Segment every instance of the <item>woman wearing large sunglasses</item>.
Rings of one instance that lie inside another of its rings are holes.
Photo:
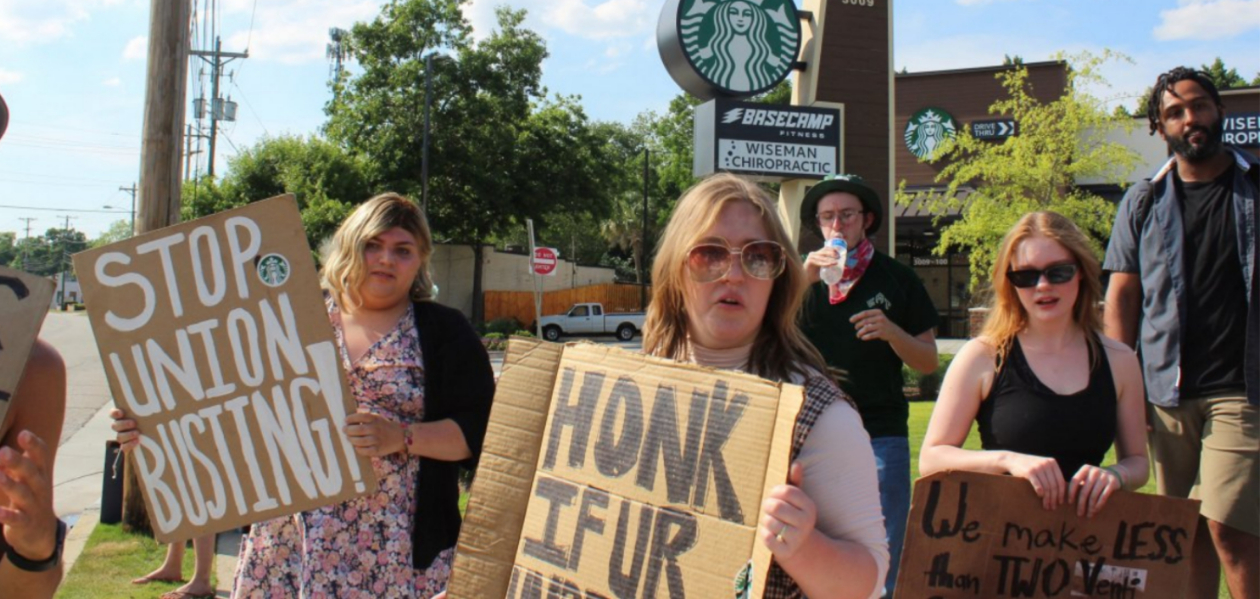
[[[992,274],[993,304],[980,336],[967,343],[946,372],[919,458],[922,475],[952,469],[1015,475],[1027,479],[1047,510],[1071,503],[1078,515],[1092,518],[1116,490],[1141,488],[1148,476],[1144,426],[1143,385],[1136,355],[1127,347],[1101,335],[1099,264],[1084,235],[1070,219],[1050,211],[1026,214],[1003,239]],[[973,420],[978,422],[983,450],[962,449]],[[1115,441],[1118,463],[1100,468],[1102,458]]]
[[[785,249],[791,244],[772,201],[758,185],[735,176],[722,174],[704,180],[682,196],[662,237],[653,268],[654,290],[644,329],[644,352],[718,368],[742,370],[769,379],[789,381],[806,387],[806,403],[797,419],[789,483],[775,487],[762,506],[757,535],[776,557],[765,596],[771,598],[799,596],[800,591],[811,597],[878,597],[889,559],[872,450],[857,412],[826,373],[823,359],[796,326],[805,286],[804,271],[797,255]]]

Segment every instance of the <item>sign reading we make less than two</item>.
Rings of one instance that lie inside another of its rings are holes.
[[[799,386],[779,384],[742,373],[701,368],[592,344],[562,345],[513,338],[508,351],[454,563],[447,596],[453,599],[496,597],[716,597],[753,598],[762,596],[772,555],[756,534],[761,502],[772,487],[785,482],[795,420],[804,399]]]
[[[140,445],[133,453],[157,540],[176,541],[342,501],[377,488],[370,460],[356,455],[342,431],[345,417],[357,408],[347,384],[294,197],[280,196],[75,255],[74,259],[97,343],[116,405],[139,424]]]
[[[1180,599],[1186,597],[1190,558],[1198,517],[1198,501],[1127,492],[1116,492],[1092,519],[1076,516],[1077,505],[1068,504],[1047,512],[1026,479],[969,472],[944,472],[917,480],[897,584],[898,596],[938,599],[983,597],[1004,598],[1103,597],[1117,599]]]

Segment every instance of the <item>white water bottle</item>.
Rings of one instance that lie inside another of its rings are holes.
[[[832,266],[820,268],[820,277],[828,286],[833,285],[839,282],[843,276],[847,259],[847,244],[843,238],[839,237],[827,240],[824,247],[835,248],[837,255],[837,263]]]

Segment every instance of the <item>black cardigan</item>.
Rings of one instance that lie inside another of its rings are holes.
[[[429,301],[413,304],[424,369],[424,423],[450,419],[459,426],[473,456],[459,463],[422,458],[416,488],[416,505],[412,525],[413,566],[418,569],[427,569],[439,553],[456,544],[460,528],[458,467],[475,468],[482,446],[494,393],[494,377],[487,353],[478,335],[460,311]]]

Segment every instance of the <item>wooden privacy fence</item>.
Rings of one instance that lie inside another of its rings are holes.
[[[542,311],[543,316],[567,313],[574,303],[591,302],[602,303],[606,312],[631,312],[640,310],[640,286],[633,284],[622,284],[612,283],[543,292]],[[517,318],[525,327],[534,322],[534,292],[524,291],[485,291],[484,296],[484,313],[487,322],[503,318]],[[651,287],[647,286],[646,297],[650,299]]]

